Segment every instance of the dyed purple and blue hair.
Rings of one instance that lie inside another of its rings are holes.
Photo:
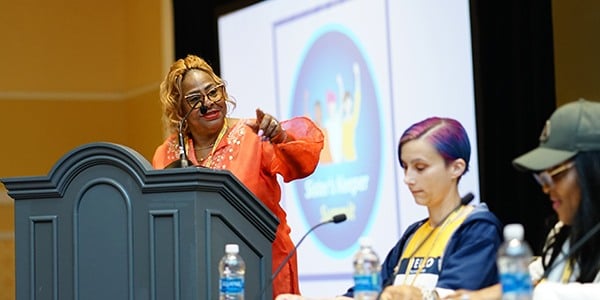
[[[403,145],[410,141],[423,138],[433,146],[444,159],[447,164],[459,158],[465,160],[466,166],[464,173],[468,172],[471,150],[470,142],[466,131],[460,122],[454,119],[437,117],[431,117],[411,125],[404,133],[400,139],[398,147],[398,157],[400,161],[400,165],[404,167],[401,157],[402,149]]]

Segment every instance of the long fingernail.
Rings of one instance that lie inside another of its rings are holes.
[[[257,134],[259,137],[263,136],[264,132],[262,129],[259,129]]]

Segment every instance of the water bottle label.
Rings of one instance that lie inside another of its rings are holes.
[[[243,278],[227,277],[225,277],[220,279],[220,291],[221,293],[230,294],[243,294],[244,288],[244,282]]]
[[[357,292],[379,292],[381,288],[380,277],[379,273],[374,274],[360,274],[354,275],[354,284],[355,282],[354,291]]]
[[[502,287],[503,294],[531,294],[532,290],[532,283],[530,277],[528,273],[504,273],[500,275],[500,279]]]

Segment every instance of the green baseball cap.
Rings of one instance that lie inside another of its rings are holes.
[[[600,150],[600,102],[595,102],[582,99],[563,105],[556,110],[546,122],[539,139],[540,143],[538,147],[520,156],[513,160],[513,166],[520,171],[541,171],[557,165],[575,156],[577,153],[594,150]]]

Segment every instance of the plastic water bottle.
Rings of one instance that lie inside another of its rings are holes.
[[[499,249],[497,264],[500,275],[500,280],[502,287],[502,300],[528,300],[532,299],[532,281],[528,270],[528,266],[532,258],[532,252],[530,247],[524,239],[524,230],[522,224],[509,224],[504,227],[504,238],[505,240]]]
[[[354,269],[354,299],[367,300],[376,299],[381,290],[381,278],[380,269],[381,269],[379,257],[372,248],[372,242],[370,238],[366,237],[361,237],[359,241],[360,248],[354,257],[353,263]]]
[[[225,254],[219,262],[219,272],[220,276],[219,289],[219,300],[244,300],[245,266],[245,262],[239,254],[239,246],[236,244],[227,244],[225,247]]]

